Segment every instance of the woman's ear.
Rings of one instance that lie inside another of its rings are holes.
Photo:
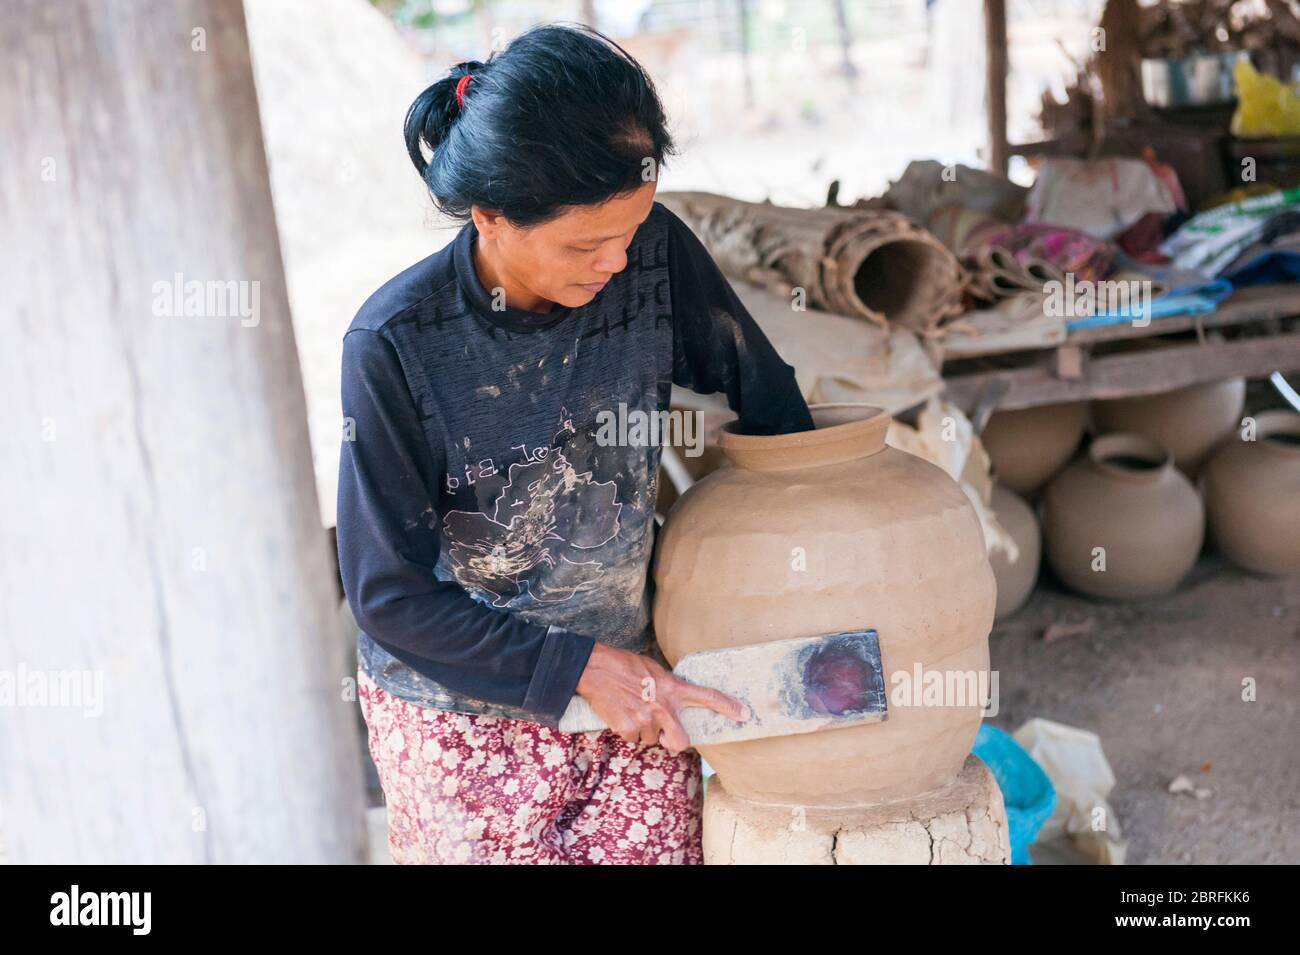
[[[496,239],[501,230],[505,228],[508,223],[500,212],[475,205],[471,207],[471,216],[478,234],[488,240]]]

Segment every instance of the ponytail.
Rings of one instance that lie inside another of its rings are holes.
[[[424,178],[429,165],[424,157],[422,145],[433,155],[446,142],[453,124],[461,113],[457,103],[456,88],[462,77],[471,76],[485,65],[478,61],[466,61],[457,65],[445,76],[421,92],[407,112],[404,124],[404,133],[408,154],[418,173]]]

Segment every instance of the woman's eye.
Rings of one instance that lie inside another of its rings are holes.
[[[597,248],[592,248],[572,247],[574,251],[584,253],[589,253],[597,251]]]

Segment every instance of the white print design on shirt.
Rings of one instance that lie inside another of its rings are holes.
[[[599,586],[607,563],[590,554],[618,538],[622,506],[615,481],[596,481],[584,461],[570,461],[570,453],[582,454],[582,440],[566,448],[564,438],[578,433],[567,418],[549,447],[528,448],[521,444],[522,460],[508,465],[508,480],[492,503],[491,511],[450,510],[444,515],[443,526],[449,568],[461,585],[495,607],[513,609],[562,602]],[[488,460],[492,474],[498,468]]]

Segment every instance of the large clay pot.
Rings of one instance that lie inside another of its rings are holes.
[[[877,629],[890,712],[884,722],[790,736],[698,747],[732,794],[752,801],[810,806],[852,806],[913,796],[949,784],[961,769],[982,718],[977,692],[962,706],[896,705],[900,673],[951,671],[987,680],[988,642],[996,595],[980,524],[964,493],[939,467],[884,444],[890,415],[869,406],[813,406],[815,431],[779,436],[746,436],[724,430],[719,443],[733,465],[710,474],[684,494],[665,522],[656,563],[655,628],[663,653],[672,664],[689,652],[866,628]]]
[[[1078,447],[1087,423],[1087,403],[1078,402],[999,412],[992,414],[980,438],[989,456],[997,479],[1010,490],[1025,496],[1031,496],[1071,458]]]
[[[1201,476],[1211,534],[1220,550],[1234,562],[1247,569],[1264,574],[1290,574],[1300,572],[1300,414],[1284,411],[1268,411],[1255,416],[1254,440],[1231,439],[1209,460]]]
[[[1197,560],[1204,536],[1204,513],[1200,498],[1188,479],[1173,466],[1170,453],[1141,435],[1113,434],[1095,438],[1086,456],[1055,477],[1044,493],[1043,521],[1048,561],[1058,576],[1074,590],[1101,598],[1126,599],[1152,596],[1172,592]]]
[[[1092,406],[1093,427],[1096,433],[1129,432],[1143,435],[1169,451],[1173,455],[1174,464],[1188,474],[1194,474],[1212,449],[1239,426],[1245,399],[1245,381],[1241,377],[1217,382],[1196,385],[1156,395],[1094,402]]]
[[[698,456],[687,455],[680,448],[676,449],[680,463],[693,481],[698,481],[707,474],[726,464],[725,458],[716,446],[706,445]],[[661,467],[657,483],[656,513],[667,514],[680,496],[667,470]],[[692,413],[688,408],[684,413]]]
[[[996,621],[1008,617],[1021,607],[1032,591],[1037,580],[1041,557],[1041,531],[1038,519],[1027,503],[1013,492],[998,484],[992,490],[991,507],[998,522],[1015,543],[1018,550],[1016,561],[1011,562],[1005,552],[999,549],[990,554],[990,562],[997,584]]]

